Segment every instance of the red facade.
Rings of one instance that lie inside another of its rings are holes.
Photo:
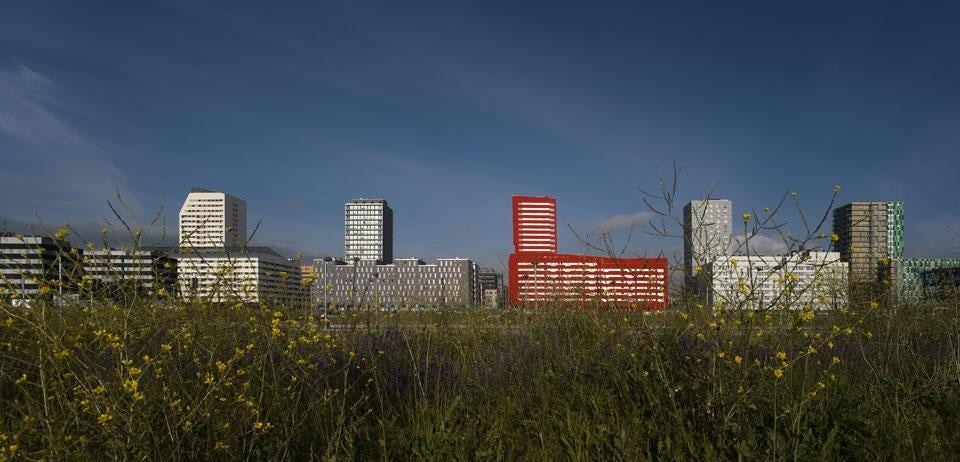
[[[544,196],[513,196],[512,200],[513,212],[513,237],[516,253],[557,253],[556,199]]]
[[[615,258],[557,253],[556,226],[556,200],[543,196],[513,196],[513,234],[515,253],[510,256],[508,298],[511,305],[516,307],[547,308],[559,305],[581,307],[593,306],[620,309],[662,310],[666,308],[668,293],[668,262],[666,258]]]

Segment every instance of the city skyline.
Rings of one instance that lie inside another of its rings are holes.
[[[525,4],[442,2],[407,5],[323,2],[282,7],[220,3],[58,4],[35,2],[10,7],[0,19],[0,178],[0,221],[13,231],[36,222],[35,213],[53,228],[66,221],[95,237],[110,212],[103,200],[119,192],[144,223],[163,206],[169,245],[176,240],[177,207],[194,184],[241,196],[248,202],[250,225],[264,219],[254,242],[290,255],[333,256],[341,254],[343,201],[358,197],[385,197],[397,212],[395,257],[474,257],[480,265],[502,269],[510,252],[510,214],[502,204],[512,194],[545,194],[559,199],[558,251],[579,254],[585,250],[565,225],[595,240],[603,228],[620,234],[651,217],[636,189],[657,190],[657,169],[669,179],[675,161],[682,167],[677,205],[709,195],[734,201],[734,217],[775,206],[784,190],[795,191],[813,216],[827,204],[834,184],[843,186],[839,201],[901,201],[906,204],[905,257],[958,256],[960,222],[960,194],[954,185],[960,139],[960,71],[957,5],[932,2],[907,5],[881,1],[866,9],[846,4],[777,6],[758,2],[744,5],[750,16],[711,2],[694,5],[552,3],[549,8]],[[655,239],[637,234],[634,247],[641,254],[682,251],[681,239]],[[801,227],[795,214],[787,213],[792,231]],[[743,230],[735,218],[734,235]]]

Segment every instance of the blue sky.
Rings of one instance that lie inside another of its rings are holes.
[[[835,183],[843,185],[839,200],[905,200],[907,255],[958,255],[960,222],[960,58],[960,7],[953,2],[535,2],[429,2],[51,2],[17,1],[4,4],[0,25],[0,217],[11,229],[40,219],[94,230],[110,212],[104,200],[120,192],[142,223],[162,207],[172,237],[180,204],[192,185],[221,190],[246,199],[251,223],[264,219],[256,240],[287,252],[300,251],[309,256],[342,254],[343,203],[355,197],[386,197],[395,210],[395,256],[464,256],[498,268],[511,251],[510,194],[545,194],[557,197],[562,251],[584,250],[563,226],[567,223],[594,236],[603,228],[622,234],[630,222],[648,217],[637,188],[656,190],[658,173],[682,166],[678,202],[701,197],[716,184],[713,196],[733,199],[736,214],[774,206],[784,191],[795,191],[810,213],[822,213]],[[679,240],[635,236],[630,248],[649,253],[679,248]],[[787,229],[800,233],[796,213],[786,213]]]

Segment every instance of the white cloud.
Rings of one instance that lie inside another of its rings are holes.
[[[733,254],[746,254],[748,249],[750,254],[755,255],[775,255],[787,253],[787,245],[780,237],[772,237],[758,234],[750,237],[748,241],[742,236],[738,237],[734,237],[733,250]]]

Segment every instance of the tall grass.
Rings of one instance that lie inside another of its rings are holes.
[[[0,457],[34,459],[76,458],[357,459],[696,459],[952,459],[960,449],[955,430],[960,422],[960,340],[956,303],[938,311],[929,306],[885,307],[869,303],[836,312],[767,314],[706,310],[693,303],[669,313],[651,315],[610,312],[514,312],[346,313],[330,324],[298,309],[277,310],[267,305],[184,303],[172,299],[160,304],[96,302],[78,309],[0,305]]]

